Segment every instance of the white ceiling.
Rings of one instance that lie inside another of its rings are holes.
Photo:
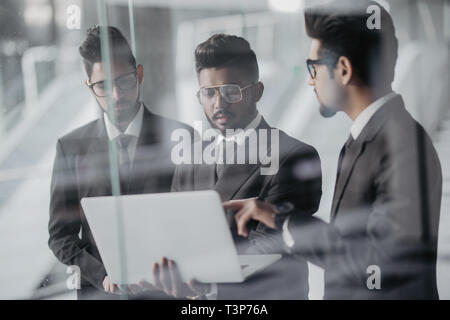
[[[129,2],[131,2],[136,6],[147,6],[166,7],[183,8],[188,9],[190,8],[215,9],[219,10],[224,9],[244,9],[245,11],[250,10],[263,10],[268,9],[268,0],[228,0],[224,1],[210,0],[107,0],[107,4],[119,4],[128,5]]]

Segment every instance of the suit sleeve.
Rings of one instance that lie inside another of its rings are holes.
[[[322,180],[320,158],[315,148],[303,146],[293,150],[280,162],[278,173],[272,177],[271,181],[267,184],[262,192],[266,196],[260,199],[275,204],[288,204],[294,208],[293,215],[302,215],[311,216],[318,210],[322,193],[321,188]],[[259,253],[272,253],[283,252],[283,243],[280,230],[271,230],[262,223],[254,222],[249,222],[250,233],[248,238],[252,244],[251,249]]]
[[[306,147],[302,146],[301,148],[294,149],[280,164],[279,172],[273,178],[267,191],[267,195],[264,200],[271,203],[279,203],[290,202],[295,208],[295,214],[301,214],[312,215],[318,210],[322,193],[322,186],[321,165],[319,156],[316,150],[310,146]]]
[[[100,261],[86,251],[87,243],[79,237],[81,226],[79,200],[74,171],[68,164],[68,160],[64,153],[61,141],[58,141],[52,177],[51,186],[50,213],[48,228],[49,232],[49,238],[48,243],[50,248],[58,259],[63,263],[67,265],[75,265],[79,267],[83,278],[100,289],[103,289],[102,284],[106,271],[101,261]]]
[[[291,216],[289,223],[289,231],[295,243],[291,251],[301,254],[310,261],[326,269],[332,269],[340,277],[363,281],[367,279],[367,268],[372,265],[379,265],[382,278],[400,278],[406,271],[420,274],[425,262],[423,257],[433,257],[437,235],[437,222],[439,218],[439,210],[442,179],[439,161],[430,142],[422,143],[415,141],[411,143],[405,143],[405,139],[400,139],[399,135],[390,135],[390,142],[382,141],[388,148],[378,147],[381,154],[371,161],[378,161],[377,170],[372,173],[368,171],[360,174],[373,174],[373,190],[376,199],[370,206],[353,209],[353,212],[339,212],[339,215],[345,215],[345,236],[341,230],[314,217],[302,215]],[[367,221],[359,220],[359,216],[368,216]],[[356,186],[347,186],[349,192]]]

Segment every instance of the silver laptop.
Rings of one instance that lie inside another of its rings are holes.
[[[214,191],[197,191],[135,195],[98,197],[82,198],[81,203],[107,272],[113,283],[119,284],[130,283],[137,283],[142,280],[153,282],[152,267],[154,262],[160,262],[163,256],[176,262],[184,282],[193,279],[207,283],[228,283],[241,282],[254,273],[265,268],[281,258],[281,254],[261,255],[238,255],[232,238],[219,195]]]

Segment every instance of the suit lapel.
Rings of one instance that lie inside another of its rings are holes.
[[[392,99],[375,113],[364,128],[360,135],[349,148],[347,154],[344,155],[344,159],[340,173],[338,173],[332,205],[331,215],[331,219],[335,219],[341,201],[343,197],[350,178],[353,172],[353,170],[358,160],[363,153],[366,147],[366,144],[374,139],[377,134],[382,128],[392,112],[395,112],[395,108],[404,108],[404,104],[402,98],[398,95]]]
[[[240,188],[251,175],[259,168],[260,164],[235,164],[226,166],[220,179],[216,182],[216,164],[207,164],[203,163],[194,166],[194,190],[205,190],[212,189],[217,191],[221,197],[222,201],[226,201],[232,199],[234,195],[238,192]]]
[[[363,152],[365,146],[365,142],[359,142],[357,138],[353,143],[348,149],[344,156],[344,159],[342,163],[340,172],[338,174],[335,188],[335,192],[333,200],[332,211],[332,219],[336,214],[336,210],[342,198],[342,196],[346,188],[348,181],[351,176],[354,167],[358,159]]]
[[[215,186],[215,190],[220,194],[223,201],[231,200],[241,187],[249,178],[260,166],[260,162],[256,164],[239,164],[226,166],[222,176],[217,182]]]
[[[158,183],[148,177],[157,170],[160,172],[166,169],[161,167],[162,159],[163,156],[169,154],[165,148],[170,148],[169,144],[159,143],[162,139],[162,130],[170,128],[162,128],[156,117],[144,106],[144,111],[142,127],[136,148],[135,154],[131,171],[129,192],[123,189],[122,193],[141,193],[147,183]],[[87,181],[87,187],[86,194],[105,195],[112,194],[110,172],[109,145],[108,138],[103,118],[97,120],[96,126],[91,136],[83,138],[83,144],[87,145],[86,150],[83,155],[79,158],[78,164],[83,181]],[[163,159],[164,163],[167,163],[168,159]],[[166,137],[169,139],[170,135]]]
[[[230,165],[226,166],[222,176],[217,182],[215,186],[215,190],[218,191],[221,196],[223,201],[226,201],[232,199],[242,186],[254,173],[261,165],[260,160],[255,164],[238,164]],[[270,127],[266,121],[262,118],[260,123],[256,129],[257,131],[263,129],[270,130]],[[268,147],[267,152],[270,153],[270,135],[268,135]]]
[[[207,164],[203,163],[194,166],[194,189],[197,190],[202,190],[215,189],[215,164]]]

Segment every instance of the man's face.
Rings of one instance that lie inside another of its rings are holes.
[[[114,115],[114,119],[109,119],[122,129],[125,129],[138,111],[140,105],[139,98],[139,86],[142,82],[143,78],[143,69],[141,64],[136,68],[126,61],[112,61],[111,68],[112,82],[113,88],[109,95],[106,89],[106,76],[103,62],[98,62],[93,64],[92,71],[89,82],[95,86],[90,89],[103,111],[107,112],[108,108],[108,95],[111,100]]]
[[[218,88],[213,91],[212,95],[207,98],[202,99],[202,106],[207,117],[212,126],[224,132],[227,129],[243,129],[253,120],[256,115],[256,103],[261,97],[263,89],[262,83],[258,82],[257,84],[246,89],[242,90],[242,100],[238,102],[234,103],[227,102],[220,94]],[[200,71],[198,78],[200,88],[204,88],[228,84],[236,84],[243,88],[252,84],[252,81],[243,76],[241,72],[235,68],[231,67],[225,67],[223,68],[207,68]]]
[[[316,75],[315,78],[310,77],[308,83],[309,85],[313,86],[319,102],[320,104],[320,112],[323,117],[331,117],[338,111],[342,111],[342,104],[343,94],[342,87],[337,84],[336,76],[331,76],[329,67],[324,64],[315,64],[314,67],[316,71]],[[311,45],[309,56],[311,60],[323,59],[320,53],[321,44],[319,40],[313,38]]]

